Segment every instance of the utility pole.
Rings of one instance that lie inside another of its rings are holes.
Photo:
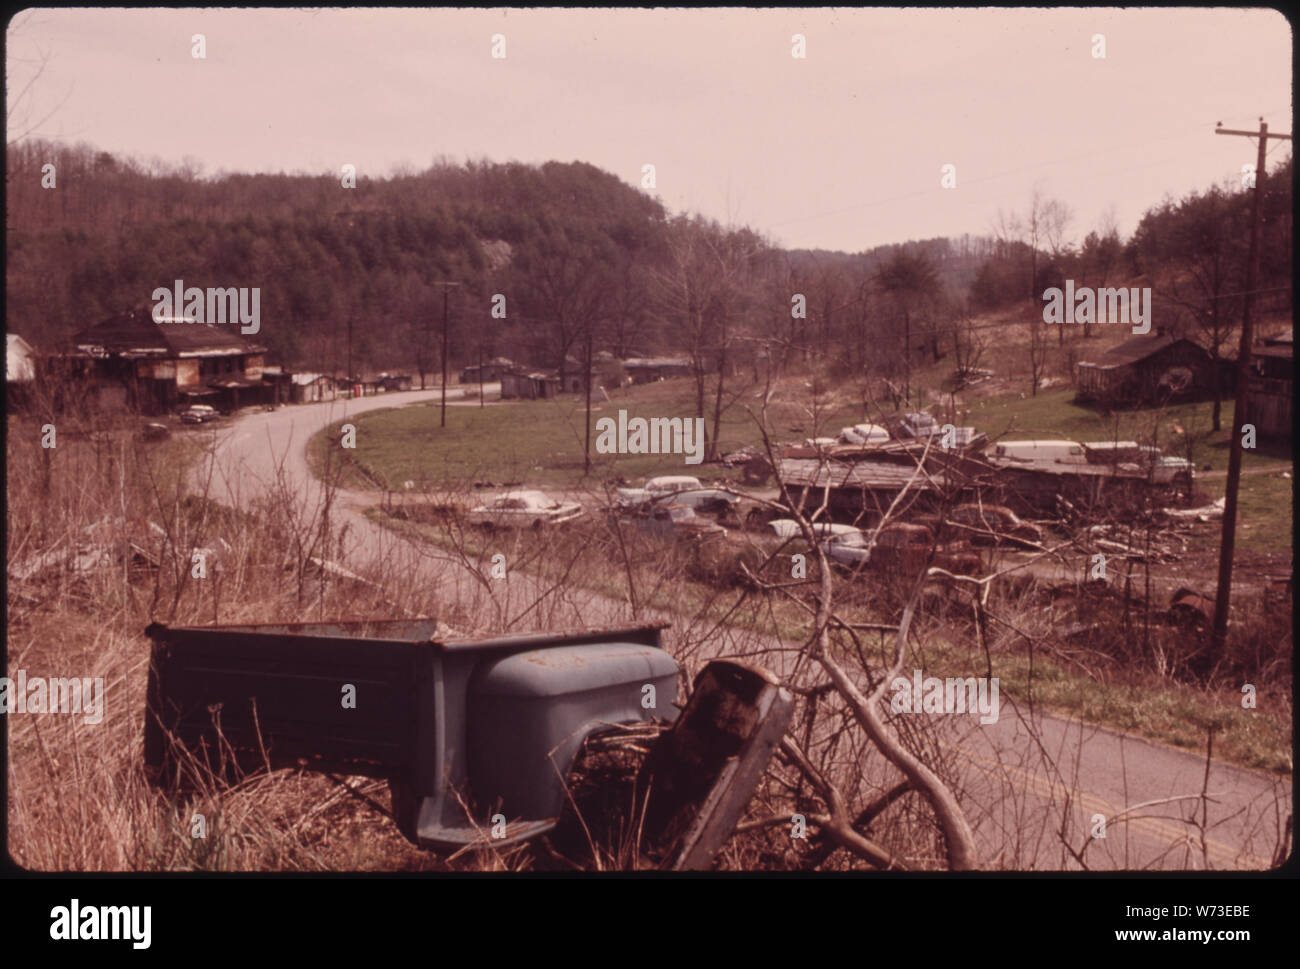
[[[432,284],[443,288],[443,316],[441,366],[442,372],[441,405],[440,427],[446,428],[446,401],[448,372],[447,367],[447,360],[449,336],[448,313],[448,292],[451,287],[459,286],[460,282],[450,281],[439,281]]]
[[[1261,116],[1259,132],[1224,129],[1219,122],[1214,133],[1259,138],[1252,206],[1252,219],[1247,268],[1241,336],[1236,372],[1236,388],[1232,437],[1226,484],[1218,578],[1212,639],[1215,649],[1222,650],[1226,641],[1235,541],[1236,519],[1242,459],[1242,435],[1248,391],[1252,342],[1252,312],[1260,259],[1261,204],[1265,177],[1266,148],[1269,138],[1291,140],[1291,134],[1271,134]]]
[[[353,319],[349,314],[347,325],[348,340],[347,341],[347,387],[346,396],[350,397],[352,393],[354,377],[352,367],[352,341]]]

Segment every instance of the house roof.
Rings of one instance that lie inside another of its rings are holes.
[[[1151,356],[1178,343],[1187,343],[1204,353],[1204,349],[1194,342],[1183,337],[1166,334],[1151,333],[1132,337],[1098,355],[1093,359],[1085,362],[1098,367],[1107,368],[1128,365]]]
[[[237,324],[202,323],[178,317],[164,318],[163,322],[155,322],[149,307],[138,307],[116,315],[74,335],[71,342],[79,348],[129,356],[160,356],[167,357],[221,355],[240,353],[263,352],[266,348],[250,342],[241,335]]]
[[[777,478],[787,485],[800,485],[819,488],[825,487],[859,489],[900,490],[910,482],[913,490],[930,490],[947,485],[943,474],[918,472],[915,466],[866,460],[849,463],[801,458],[780,459]]]

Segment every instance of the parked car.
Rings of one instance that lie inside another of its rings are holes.
[[[946,523],[955,527],[960,537],[976,545],[994,546],[1003,544],[1028,545],[1039,545],[1044,537],[1041,528],[1033,523],[1022,520],[1010,509],[1003,506],[973,504],[956,505],[946,516]]]
[[[146,422],[140,427],[139,435],[142,440],[149,441],[156,441],[164,439],[170,435],[170,431],[165,424],[154,422]]]
[[[530,527],[539,528],[545,524],[554,525],[574,520],[583,514],[582,506],[576,502],[559,502],[542,492],[529,490],[508,492],[470,511],[466,519],[470,524],[485,527]]]
[[[617,506],[626,508],[658,501],[671,500],[674,504],[687,505],[699,512],[713,513],[726,511],[734,507],[740,500],[739,496],[720,489],[707,487],[696,477],[680,475],[676,476],[662,476],[650,478],[642,488],[619,488],[615,500]]]
[[[900,431],[904,437],[924,439],[938,433],[941,426],[932,415],[926,412],[911,412],[904,415],[899,426]]]
[[[189,406],[180,412],[180,419],[182,423],[191,424],[199,423],[199,424],[218,419],[220,415],[214,408],[208,405],[197,404]]]

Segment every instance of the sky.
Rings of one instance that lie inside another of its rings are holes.
[[[1233,177],[1255,160],[1255,139],[1214,135],[1215,126],[1256,129],[1261,114],[1274,131],[1291,132],[1292,30],[1278,11],[1233,9],[530,9],[132,10],[52,8],[21,11],[7,25],[8,141],[22,135],[71,142],[141,159],[196,160],[207,175],[223,172],[332,172],[354,164],[359,178],[426,168],[435,158],[589,162],[660,198],[670,211],[699,213],[728,224],[749,226],[781,246],[855,251],[910,239],[990,233],[999,213],[1024,208],[1034,190],[1065,201],[1075,213],[1068,235],[1078,241],[1110,211],[1126,236],[1151,204]],[[1269,166],[1289,155],[1290,142],[1270,143]],[[643,188],[644,165],[654,165],[655,188]],[[203,58],[195,57],[195,34],[203,34]]]

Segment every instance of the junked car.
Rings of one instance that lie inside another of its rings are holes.
[[[767,532],[772,536],[783,539],[787,539],[801,537],[803,533],[797,521],[790,519],[778,518],[767,523]],[[837,523],[820,521],[810,523],[814,534],[819,538],[826,538],[837,535],[859,533],[860,529],[854,526]]]
[[[220,415],[212,406],[200,404],[195,404],[187,407],[180,412],[180,419],[182,423],[191,424],[199,424],[218,419]]]
[[[890,441],[889,431],[884,427],[876,424],[862,423],[840,429],[840,438],[845,444],[860,445],[876,445],[885,444]]]
[[[861,530],[833,535],[823,542],[823,548],[832,563],[853,572],[866,568],[902,575],[914,575],[929,564],[956,574],[977,575],[982,571],[982,563],[979,555],[968,542],[952,542],[935,546],[933,531],[927,526],[910,523],[896,523],[887,526],[874,535],[874,542],[871,534]],[[929,556],[933,546],[935,554]]]
[[[1010,509],[1003,506],[974,504],[960,504],[947,513],[946,520],[965,539],[976,545],[993,546],[1005,544],[1038,546],[1044,537],[1041,528],[1033,523],[1022,520]]]
[[[740,500],[740,496],[721,489],[707,487],[696,477],[681,475],[651,477],[642,488],[620,488],[617,492],[615,502],[617,507],[627,508],[654,502],[670,501],[674,504],[688,506],[699,512],[724,512],[733,508]]]
[[[472,525],[489,528],[519,528],[528,527],[539,528],[545,525],[557,525],[576,519],[584,513],[578,502],[560,502],[540,491],[522,490],[508,492],[471,510],[466,519]]]
[[[691,506],[671,501],[665,503],[657,502],[623,510],[618,521],[628,523],[646,532],[666,538],[700,538],[727,535],[727,529],[704,516],[697,514]]]

